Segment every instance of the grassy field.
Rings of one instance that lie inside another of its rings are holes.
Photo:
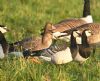
[[[5,34],[5,36],[8,42],[12,42],[17,41],[29,36],[39,36],[39,35],[41,31],[40,30],[44,27],[45,23],[49,21],[53,23],[54,24],[64,19],[70,18],[81,17],[82,15],[83,4],[83,0],[0,0],[0,24],[3,24],[7,26],[11,31]],[[29,60],[25,60],[21,58],[14,58],[16,57],[11,58],[11,57],[0,60],[0,81],[100,81],[100,49],[98,48],[94,59],[92,56],[81,66],[76,62],[71,62],[67,64],[61,65],[56,65],[46,62],[42,62],[42,64],[36,64],[32,62]],[[91,12],[93,16],[94,20],[94,22],[100,22],[100,0],[90,0],[91,2]]]

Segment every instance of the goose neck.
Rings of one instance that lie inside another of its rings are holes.
[[[83,35],[82,36],[82,45],[86,47],[88,47],[89,46],[86,34],[85,34]]]
[[[45,34],[42,38],[42,45],[47,46],[45,47],[49,47],[52,43],[52,35],[49,33]]]
[[[84,0],[84,4],[83,13],[83,17],[85,17],[89,15],[91,15],[90,8],[90,0]]]

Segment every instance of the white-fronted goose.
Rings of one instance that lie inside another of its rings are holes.
[[[43,36],[41,38],[39,37],[38,39],[34,39],[34,37],[28,38],[24,40],[21,41],[21,44],[24,49],[29,49],[33,51],[44,49],[49,47],[52,43],[53,34],[52,33],[54,32],[50,31],[54,28],[53,27],[51,23],[47,23],[45,27]]]
[[[52,43],[52,39],[56,37],[54,36],[57,35],[58,36],[64,34],[62,33],[58,33],[56,34],[51,31],[56,28],[54,26],[53,27],[51,23],[47,23],[45,26],[43,35],[40,37],[35,38],[33,37],[28,38],[24,39],[21,41],[16,42],[11,44],[10,45],[9,51],[12,52],[10,51],[15,51],[19,49],[19,51],[27,51],[27,50],[34,51],[45,49],[49,47]],[[17,46],[18,49],[16,49]],[[55,34],[56,35],[52,35],[54,34]],[[23,53],[25,54],[26,52]]]

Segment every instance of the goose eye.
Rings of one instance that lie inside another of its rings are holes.
[[[52,30],[49,30],[49,32],[54,33]]]

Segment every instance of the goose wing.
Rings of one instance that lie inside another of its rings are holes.
[[[22,44],[23,49],[33,49],[39,45],[41,41],[41,37],[32,37],[25,39],[21,41],[21,46]]]
[[[68,46],[68,42],[67,42],[63,40],[55,40],[51,46],[47,49],[44,49],[42,53],[43,56],[49,56],[50,57],[52,55],[57,53],[57,52],[65,50]]]
[[[73,28],[75,28],[84,24],[86,24],[86,22],[84,20],[80,19],[79,19],[75,18],[77,19],[72,19],[64,20],[54,25],[56,28],[54,31],[55,32],[60,31],[58,32],[63,32]]]

